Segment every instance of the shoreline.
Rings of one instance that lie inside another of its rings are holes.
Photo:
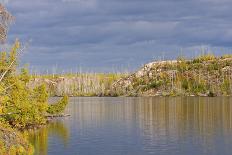
[[[221,96],[232,96],[232,55],[227,55],[219,57],[212,55],[202,55],[191,60],[182,58],[176,60],[156,61],[146,64],[135,72],[130,74],[122,73],[83,73],[56,75],[31,75],[33,79],[29,82],[28,87],[33,88],[38,85],[45,84],[50,95],[60,97],[65,94],[71,97],[99,97],[138,96],[206,96],[210,97]]]

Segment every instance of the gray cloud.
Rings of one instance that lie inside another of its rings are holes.
[[[181,54],[188,56],[193,56],[200,52],[203,47],[217,54],[231,53],[232,27],[232,16],[230,12],[232,5],[232,1],[228,0],[134,0],[33,0],[16,0],[6,3],[8,9],[16,16],[16,20],[10,31],[10,38],[11,43],[17,37],[24,42],[31,40],[29,51],[23,57],[23,62],[29,63],[40,70],[51,68],[56,65],[63,69],[76,68],[81,65],[83,68],[87,68],[98,71],[109,71],[113,68],[123,68],[123,66],[133,69],[153,59],[159,59],[163,58],[170,59],[175,58]]]

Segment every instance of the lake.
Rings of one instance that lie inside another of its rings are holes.
[[[30,142],[35,146],[35,155],[128,155],[221,155],[232,155],[232,97],[218,97],[214,98],[200,97],[149,97],[127,98],[79,98],[70,98],[70,102],[65,112],[72,115],[69,117],[58,119],[41,129],[30,134]],[[56,100],[55,97],[50,100]]]

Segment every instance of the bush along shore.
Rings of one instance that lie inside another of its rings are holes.
[[[56,103],[52,104],[48,104],[48,99],[49,95],[44,84],[38,85],[33,88],[28,88],[28,83],[30,80],[30,76],[26,68],[22,68],[19,72],[17,68],[18,57],[20,50],[20,45],[19,41],[16,41],[10,52],[0,52],[0,155],[7,155],[22,154],[28,155],[33,154],[33,147],[29,143],[26,136],[21,133],[20,131],[31,128],[36,128],[46,124],[49,118],[46,116],[56,115],[60,114],[65,108],[68,102],[68,98],[65,94],[61,100]]]
[[[178,58],[177,60],[167,61],[156,61],[145,65],[138,71],[128,77],[122,78],[113,84],[112,88],[116,94],[120,95],[133,96],[211,96],[209,97],[218,96],[232,96],[232,55],[226,55],[219,57],[217,57],[211,54],[207,54],[195,58],[191,60],[187,60],[183,58]]]

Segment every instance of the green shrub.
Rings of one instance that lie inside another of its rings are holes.
[[[154,81],[149,84],[148,85],[148,89],[151,89],[160,87],[163,83],[163,81],[159,80],[158,81]]]
[[[68,103],[68,96],[65,95],[59,102],[53,105],[49,105],[47,112],[51,114],[58,114],[64,111],[65,108]]]
[[[17,51],[20,47],[20,44],[17,40],[9,54],[1,54],[0,61],[2,66],[0,66],[0,75],[4,75],[1,82],[0,93],[0,101],[1,99],[0,107],[0,111],[1,117],[0,121],[9,124],[13,127],[18,128],[25,128],[29,127],[36,126],[43,124],[47,121],[45,116],[48,111],[49,106],[47,102],[48,96],[45,85],[37,86],[36,88],[32,89],[27,86],[27,84],[30,80],[29,71],[24,67],[19,74],[16,72],[18,57]],[[58,105],[60,111],[64,109],[67,104],[67,97],[66,97],[60,101],[57,105]]]
[[[217,95],[212,91],[210,90],[207,96],[210,97],[215,97]]]
[[[225,79],[221,86],[221,91],[226,95],[230,95],[231,93],[231,84],[229,79],[227,79],[229,78]]]
[[[193,58],[193,63],[201,63],[205,61],[215,60],[216,59],[215,55],[211,54],[204,54],[206,55],[202,55],[194,59]]]
[[[189,88],[189,84],[187,79],[184,79],[182,82],[182,87],[184,90],[188,90]]]

